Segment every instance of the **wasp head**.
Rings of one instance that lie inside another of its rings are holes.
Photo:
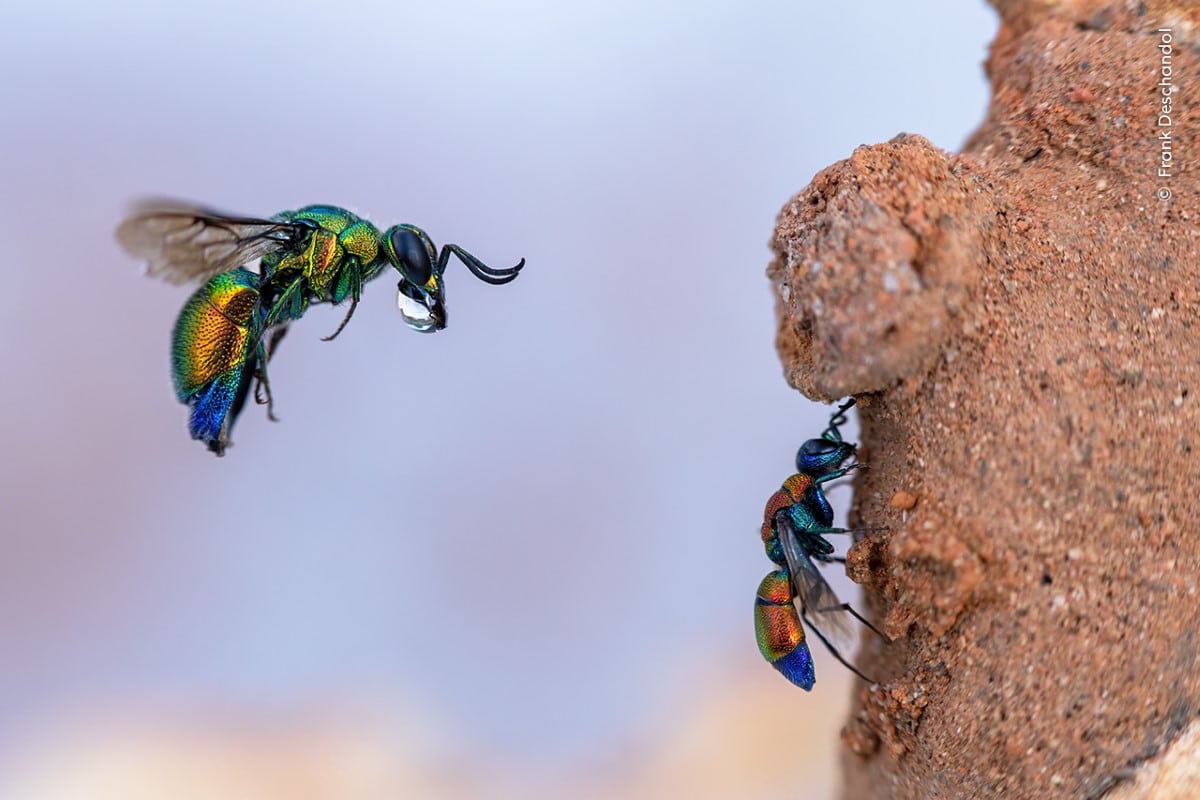
[[[434,244],[424,231],[413,225],[401,224],[388,229],[383,238],[384,252],[402,277],[398,285],[398,307],[405,322],[412,329],[421,332],[432,332],[446,328],[446,313],[441,269]]]
[[[798,450],[796,458],[796,467],[798,472],[810,475],[822,475],[838,470],[844,462],[855,454],[856,448],[855,444],[822,437],[805,441]]]

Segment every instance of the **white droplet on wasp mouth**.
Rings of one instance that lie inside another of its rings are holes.
[[[422,303],[409,297],[401,291],[397,292],[397,306],[404,321],[411,329],[420,332],[430,332],[435,329],[436,323],[430,310]]]

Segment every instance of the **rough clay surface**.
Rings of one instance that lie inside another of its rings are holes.
[[[865,148],[818,174],[780,213],[769,274],[777,288],[778,346],[790,382],[814,400],[859,396],[862,450],[851,523],[885,527],[855,544],[847,568],[864,589],[869,612],[891,641],[868,637],[857,662],[879,685],[861,685],[844,733],[846,798],[1197,797],[1194,730],[1183,735],[1200,711],[1200,242],[1196,164],[1200,162],[1200,12],[1188,3],[993,0],[1003,19],[987,65],[994,89],[990,113],[961,156],[940,151],[916,135]],[[1160,177],[1161,28],[1172,28],[1171,178]],[[1161,768],[1178,777],[1172,794],[1146,776]]]

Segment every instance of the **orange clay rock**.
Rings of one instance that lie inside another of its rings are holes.
[[[944,153],[915,135],[864,148],[820,173],[780,213],[770,274],[778,296],[778,345],[789,382],[816,400],[860,395],[862,459],[871,469],[858,473],[853,524],[883,528],[854,545],[847,566],[888,642],[869,635],[857,664],[881,683],[862,687],[845,731],[845,798],[1068,798],[1200,796],[1200,786],[1167,795],[1139,777],[1163,760],[1200,711],[1200,258],[1197,115],[1200,108],[1200,12],[1169,2],[1070,2],[995,0],[1003,20],[987,66],[994,95],[989,115],[962,155]]]

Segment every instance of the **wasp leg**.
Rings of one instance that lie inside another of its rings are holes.
[[[273,413],[273,399],[267,375],[267,364],[275,352],[278,346],[288,329],[286,325],[272,331],[269,341],[265,347],[261,347],[261,354],[259,358],[259,365],[255,372],[256,383],[254,395],[256,403],[260,405],[267,405],[268,418],[272,421],[280,421]]]
[[[887,527],[868,527],[848,529],[840,528],[820,528],[816,527],[806,528],[805,533],[818,534],[822,536],[833,534],[846,534],[876,532],[887,530]]]
[[[337,337],[342,331],[350,320],[355,310],[358,303],[357,297],[353,297],[348,312],[343,319],[335,331],[331,334],[320,339],[327,342],[331,341]]]
[[[297,319],[303,314],[307,306],[307,300],[301,290],[304,282],[303,276],[296,276],[277,297],[268,312],[263,323],[263,332],[277,325],[282,321]]]
[[[257,403],[268,405],[268,418],[272,421],[279,421],[273,412],[273,401],[267,376],[267,363],[286,332],[288,321],[301,317],[307,305],[307,299],[301,290],[304,282],[302,276],[297,275],[274,300],[265,316],[260,330],[256,337],[256,345],[259,363],[255,373],[257,381],[255,389],[255,399]],[[271,330],[269,342],[265,345],[262,338]]]
[[[284,337],[289,327],[285,325],[279,327],[272,331],[272,334],[266,349],[266,356],[267,360],[273,357],[279,343]]]
[[[809,627],[813,632],[822,642],[832,655],[845,667],[866,682],[873,685],[879,683],[867,676],[854,666],[848,662],[825,636],[808,618],[806,610],[802,610],[800,616],[807,622]],[[856,613],[852,612],[856,618],[862,620],[862,617]]]
[[[868,465],[861,463],[856,463],[844,468],[815,477],[813,483],[820,484],[846,476],[853,470],[858,469],[868,469]]]
[[[361,275],[361,268],[356,258],[350,261],[345,267],[347,271],[350,289],[351,304],[347,313],[335,331],[330,336],[322,337],[322,341],[331,341],[339,335],[353,316],[360,299],[362,282]],[[339,298],[335,294],[334,301],[336,302],[345,297]]]
[[[886,636],[864,617],[860,614],[848,603],[843,603],[827,608],[817,609],[818,612],[846,611],[867,628],[886,641]],[[845,559],[842,559],[843,564]]]
[[[267,409],[268,419],[273,422],[280,421],[273,413],[273,396],[271,392],[266,372],[265,363],[255,371],[254,375],[256,382],[254,393],[256,403],[260,405],[266,405]]]

